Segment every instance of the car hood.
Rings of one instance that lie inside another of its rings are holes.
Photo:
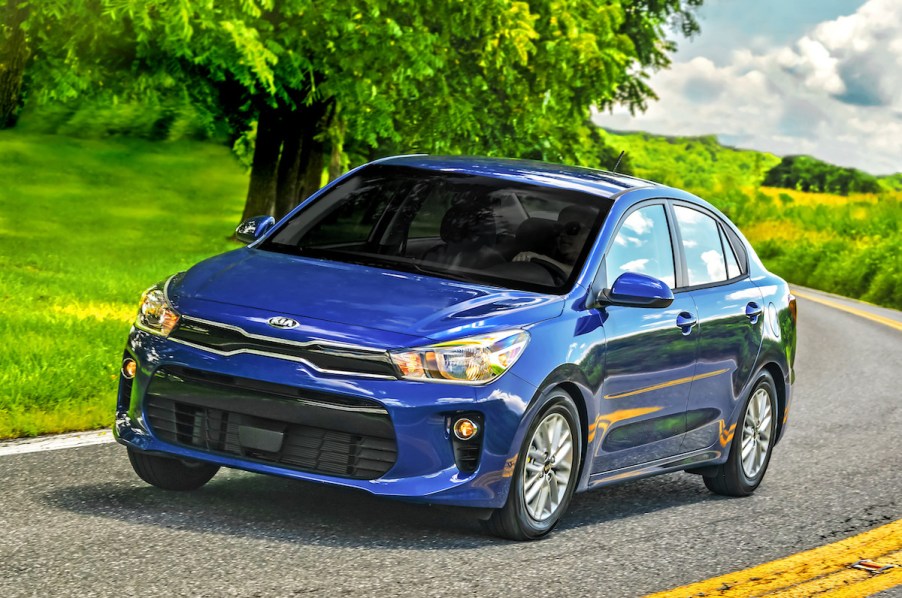
[[[261,316],[282,315],[319,321],[318,330],[329,329],[328,322],[336,324],[343,339],[348,340],[349,329],[359,331],[352,336],[366,336],[365,330],[389,332],[381,339],[393,345],[408,345],[416,339],[438,341],[507,328],[524,326],[560,315],[564,304],[564,297],[494,287],[384,269],[244,248],[214,257],[197,264],[167,290],[175,308],[187,314],[216,320],[214,303],[259,310]],[[371,345],[376,338],[360,339],[361,344]]]

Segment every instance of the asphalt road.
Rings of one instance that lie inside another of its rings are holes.
[[[800,298],[800,340],[795,401],[790,416],[791,427],[775,453],[762,486],[751,498],[727,499],[709,494],[698,476],[671,474],[578,495],[557,532],[542,542],[517,544],[486,537],[476,522],[455,510],[409,505],[295,481],[224,470],[204,489],[188,494],[168,493],[146,486],[132,473],[124,448],[114,444],[0,457],[0,596],[169,596],[415,595],[544,596],[576,595],[633,596],[667,589],[761,563],[843,538],[902,517],[902,334],[898,330]]]

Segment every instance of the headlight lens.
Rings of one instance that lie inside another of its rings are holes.
[[[168,336],[178,323],[179,315],[170,305],[163,289],[163,285],[156,285],[143,292],[136,321],[138,327],[153,333]]]
[[[494,380],[508,370],[515,363],[522,353],[529,340],[529,334],[521,329],[477,336],[399,352],[391,352],[392,359],[405,379],[420,380],[446,381],[475,384],[481,384]]]

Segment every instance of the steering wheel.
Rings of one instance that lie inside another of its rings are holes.
[[[529,259],[530,262],[543,266],[550,273],[556,285],[561,285],[567,280],[568,275],[561,267],[549,260],[539,257],[534,256]]]

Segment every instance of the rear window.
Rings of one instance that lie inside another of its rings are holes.
[[[405,167],[374,165],[341,182],[279,227],[259,249],[483,283],[523,290],[560,293],[572,288],[611,204],[612,200],[576,191],[520,183],[498,178]]]

